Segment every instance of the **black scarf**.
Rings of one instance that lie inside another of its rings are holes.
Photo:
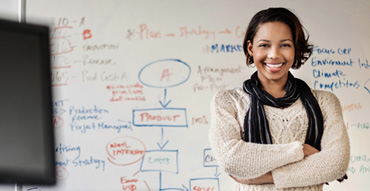
[[[251,77],[251,79],[245,81],[243,85],[243,90],[250,95],[250,106],[244,120],[244,141],[253,143],[272,144],[271,136],[263,105],[267,105],[279,108],[289,107],[292,104],[299,98],[301,99],[307,114],[308,120],[308,127],[305,142],[320,151],[321,149],[321,140],[323,133],[323,118],[321,110],[317,101],[313,95],[308,85],[303,81],[294,77],[289,71],[288,78],[285,88],[286,94],[280,98],[275,98],[267,92],[261,89],[260,81],[258,80],[257,71]],[[341,181],[347,178],[346,174],[342,179],[337,181]]]

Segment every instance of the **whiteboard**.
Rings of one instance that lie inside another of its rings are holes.
[[[149,1],[119,0],[62,0],[28,0],[26,10],[27,23],[47,24],[51,29],[52,73],[54,100],[54,120],[56,139],[57,174],[58,184],[52,187],[24,186],[25,190],[52,191],[74,190],[231,190],[233,182],[218,166],[209,147],[208,134],[210,117],[209,106],[210,100],[217,90],[240,88],[243,82],[256,70],[245,66],[245,58],[241,47],[246,27],[250,19],[257,11],[272,6],[281,6],[290,8],[299,16],[310,35],[310,42],[315,44],[313,55],[301,69],[293,72],[295,76],[305,80],[312,88],[333,91],[340,99],[351,142],[351,162],[347,172],[349,179],[341,184],[334,182],[324,187],[325,191],[365,191],[370,185],[367,180],[370,174],[370,151],[367,147],[370,135],[369,123],[370,71],[369,59],[370,29],[368,22],[370,15],[370,4],[367,0],[349,1],[342,0],[312,1],[294,0],[229,1],[213,0],[195,1],[153,0]]]

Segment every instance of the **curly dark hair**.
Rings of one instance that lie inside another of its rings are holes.
[[[293,37],[295,50],[295,62],[291,68],[296,69],[300,68],[309,57],[311,56],[312,52],[313,45],[308,44],[309,35],[307,33],[307,39],[305,36],[304,28],[299,20],[296,15],[289,10],[285,8],[268,8],[268,9],[260,11],[254,15],[249,24],[244,38],[243,46],[244,52],[247,58],[247,64],[248,66],[254,63],[253,57],[249,55],[247,47],[247,42],[250,41],[253,45],[253,39],[258,30],[260,25],[270,22],[281,22],[287,25],[291,29]]]

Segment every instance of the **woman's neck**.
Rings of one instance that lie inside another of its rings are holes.
[[[287,80],[288,79],[275,81],[273,80],[269,80],[259,79],[261,84],[261,89],[265,90],[267,92],[274,97],[277,98],[283,97],[286,94],[285,87]]]

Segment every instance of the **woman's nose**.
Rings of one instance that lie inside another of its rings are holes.
[[[268,53],[268,58],[272,59],[276,59],[280,58],[280,53],[279,48],[275,47],[271,47]]]

